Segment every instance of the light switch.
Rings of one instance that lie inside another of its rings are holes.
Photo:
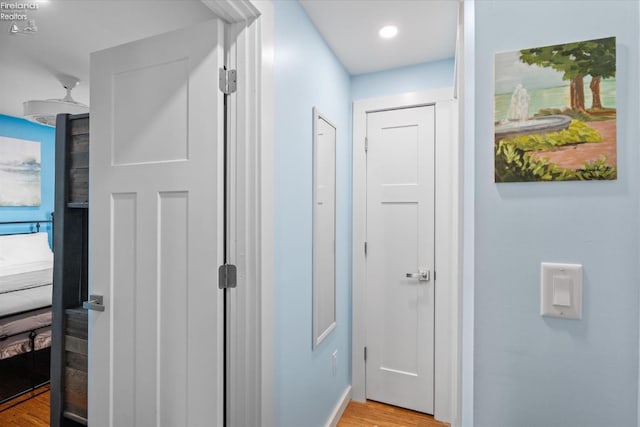
[[[571,307],[571,292],[572,282],[570,277],[565,275],[559,276],[553,276],[553,305],[558,306],[567,307]]]
[[[582,315],[582,265],[577,264],[542,263],[541,268],[541,315],[546,316],[570,319],[581,319]]]

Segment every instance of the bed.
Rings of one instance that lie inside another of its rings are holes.
[[[0,376],[3,380],[0,385],[0,403],[27,392],[49,381],[48,366],[49,348],[51,344],[51,315],[53,254],[49,246],[48,232],[39,232],[41,221],[35,221],[28,232],[13,234],[0,234]],[[14,222],[0,225],[18,224]]]

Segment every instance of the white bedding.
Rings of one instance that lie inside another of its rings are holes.
[[[27,272],[52,268],[53,260],[37,260],[29,262],[23,262],[10,264],[0,265],[0,278],[11,275],[19,274]]]
[[[35,331],[34,350],[50,347],[51,337],[50,327],[51,317],[53,254],[49,246],[47,232],[15,235],[0,235],[0,360],[31,350],[32,342],[29,336],[31,331]]]
[[[53,254],[48,243],[48,234],[43,232],[35,233],[11,235],[0,235],[0,276],[20,273],[36,269],[40,266],[46,266],[51,267],[53,263]]]
[[[0,317],[8,315],[51,305],[53,254],[49,246],[47,233],[31,233],[29,234],[7,235],[0,235]]]
[[[43,286],[12,292],[6,293],[0,295],[0,317],[2,317],[14,313],[18,313],[51,305],[52,293],[52,285],[47,285]]]
[[[35,266],[35,269],[14,274],[0,276],[0,301],[3,297],[3,294],[15,291],[52,284],[53,269],[46,264]]]

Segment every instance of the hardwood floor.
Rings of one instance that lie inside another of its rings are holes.
[[[50,395],[49,386],[44,386],[30,393],[0,405],[0,426],[7,427],[48,427],[50,418]]]
[[[448,425],[434,420],[433,416],[373,401],[361,402],[350,402],[337,426],[340,427],[448,427]],[[49,386],[44,386],[31,393],[4,404],[0,406],[0,427],[44,427],[49,426],[50,407],[49,402],[50,397]]]
[[[377,402],[373,401],[369,401],[362,403],[351,401],[345,411],[338,424],[338,427],[444,427],[448,427],[449,425],[435,420],[433,416]]]

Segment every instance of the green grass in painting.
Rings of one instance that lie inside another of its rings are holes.
[[[544,151],[570,144],[590,143],[601,142],[602,138],[599,132],[580,121],[573,120],[568,128],[558,132],[536,135],[527,135],[508,138],[499,141],[495,147],[495,182],[563,181],[570,180],[611,180],[617,177],[617,167],[606,165],[606,157],[604,156],[593,162],[586,163],[580,168],[576,170],[562,167],[550,162],[547,158],[536,159],[528,152]]]
[[[585,143],[587,142],[592,143],[601,142],[602,138],[599,132],[580,121],[573,120],[567,129],[556,132],[552,132],[544,134],[532,134],[512,137],[501,140],[498,145],[510,145],[525,151],[546,151],[555,148],[567,145]]]
[[[587,163],[577,170],[576,171],[576,178],[579,180],[613,180],[617,178],[617,171],[616,167],[606,165],[607,156],[604,156],[594,162]]]
[[[511,145],[500,145],[495,155],[495,178],[496,182],[522,182],[545,181],[559,181],[573,179],[572,170],[563,168],[549,162],[547,158],[540,159],[536,159],[525,152]]]
[[[565,168],[549,162],[547,158],[536,159],[528,153],[509,145],[504,145],[495,154],[495,182],[524,182],[547,181],[592,180],[612,180],[617,178],[617,167],[606,165],[606,155],[593,162],[585,163],[582,167],[576,170]]]

